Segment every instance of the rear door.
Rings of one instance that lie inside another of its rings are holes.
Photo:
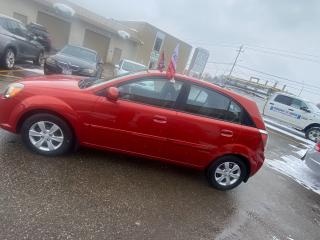
[[[241,133],[241,125],[237,124],[241,121],[241,107],[227,96],[208,88],[196,85],[191,85],[184,98],[178,100],[183,102],[179,107],[178,115],[169,123],[168,140],[165,150],[166,157],[181,163],[198,167],[206,166],[213,158],[214,154],[218,155],[220,151],[223,151],[234,143]]]
[[[120,94],[120,98],[115,102],[110,101],[103,96],[99,98],[94,109],[92,123],[91,142],[97,145],[108,148],[121,150],[126,152],[137,153],[154,157],[163,158],[164,145],[167,139],[168,125],[175,118],[176,112],[173,108],[176,100],[182,87],[182,83],[177,81],[173,84],[166,79],[160,78],[142,78],[127,82],[118,86]]]

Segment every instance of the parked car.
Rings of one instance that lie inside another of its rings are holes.
[[[45,75],[54,74],[77,75],[82,76],[96,77],[100,78],[102,74],[103,70],[102,62],[98,55],[96,51],[87,48],[76,46],[70,45],[66,45],[64,48],[54,55],[47,58],[44,65],[44,71]]]
[[[89,147],[115,151],[186,166],[206,171],[207,179],[211,186],[221,190],[231,189],[246,181],[260,169],[264,161],[264,153],[267,140],[267,134],[265,126],[257,106],[253,101],[228,90],[216,86],[210,83],[177,74],[174,82],[168,80],[165,73],[157,71],[145,71],[105,81],[101,79],[58,75],[29,78],[11,84],[0,98],[0,127],[9,131],[20,134],[26,146],[36,153],[49,156],[54,156],[65,153],[73,147],[75,143]]]
[[[144,65],[130,60],[124,59],[122,60],[121,60],[119,64],[115,66],[114,76],[119,76],[140,71],[148,69],[146,68],[148,67]]]
[[[320,138],[320,109],[316,105],[301,98],[292,95],[281,93],[276,93],[268,100],[264,107],[263,114],[266,116],[279,120],[292,127],[299,130],[304,132],[307,139],[317,142]]]
[[[1,65],[8,69],[13,69],[15,65],[16,61],[23,60],[32,60],[34,64],[42,65],[44,60],[44,48],[40,43],[36,41],[36,37],[26,29],[22,22],[4,15],[0,15],[0,55]]]
[[[320,176],[320,142],[318,142],[314,147],[309,149],[305,156],[302,158],[304,159],[307,166],[317,174],[319,174]]]
[[[43,26],[39,24],[35,23],[31,23],[27,25],[27,29],[37,37],[37,41],[44,47],[47,52],[50,52],[51,48],[51,39],[49,34],[46,28]]]

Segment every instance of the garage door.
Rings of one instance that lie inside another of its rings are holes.
[[[105,36],[89,30],[86,30],[84,39],[83,46],[94,50],[98,52],[99,56],[104,60],[102,61],[106,61],[107,54],[109,46],[110,38],[109,38]]]
[[[50,35],[52,42],[53,47],[59,49],[63,47],[68,43],[70,31],[70,23],[67,22],[58,18],[38,11],[37,22],[38,23],[46,27]]]

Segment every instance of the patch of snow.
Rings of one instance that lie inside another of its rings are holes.
[[[308,149],[299,149],[301,150],[295,151],[296,154],[302,158],[304,155],[305,157],[306,152],[307,154]]]
[[[309,140],[296,135],[292,133],[286,131],[275,126],[268,124],[266,124],[266,127],[270,129],[280,133],[288,136],[304,143],[307,144],[308,147],[314,146],[315,144],[315,143]]]
[[[288,156],[284,156],[280,158],[282,159],[276,160],[269,160],[265,161],[266,165],[271,168],[276,170],[285,175],[291,178],[295,181],[297,182],[304,187],[313,191],[319,194],[320,194],[320,176],[315,173],[305,165],[305,162],[300,159],[290,155]]]
[[[290,144],[288,145],[294,149],[300,149],[300,148],[294,145]]]
[[[25,71],[32,72],[42,75],[44,75],[44,70],[42,69],[26,69],[24,68]]]

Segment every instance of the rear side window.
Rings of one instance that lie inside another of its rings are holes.
[[[277,95],[274,100],[276,102],[286,105],[290,106],[292,101],[292,98],[287,96],[281,95]]]
[[[185,105],[183,108],[184,111],[187,112],[199,115],[207,116],[207,117],[229,121],[230,122],[241,123],[242,112],[243,112],[242,108],[228,97],[213,90],[194,85],[191,85],[190,91]]]

